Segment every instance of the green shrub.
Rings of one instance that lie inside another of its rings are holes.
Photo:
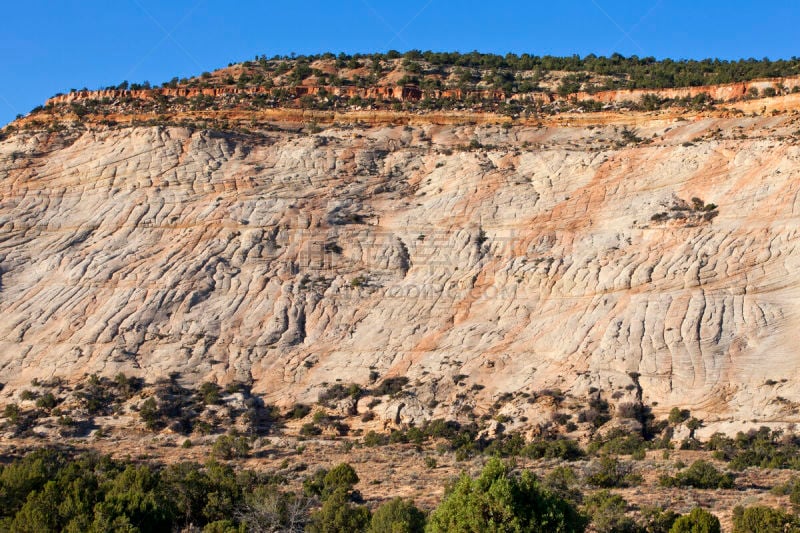
[[[735,454],[735,444],[734,440],[720,433],[714,433],[708,440],[705,445],[706,449],[714,452],[712,456],[720,460],[730,460]]]
[[[642,533],[669,533],[676,520],[681,516],[672,510],[666,510],[653,506],[643,506],[640,510],[640,519],[638,523]]]
[[[677,407],[673,407],[670,412],[668,418],[668,422],[675,425],[679,424],[689,419],[690,415],[690,411],[685,409],[680,409]]]
[[[331,419],[330,418],[326,411],[320,409],[315,412],[312,418],[312,422],[316,424],[321,424],[325,425],[329,423]]]
[[[315,424],[310,422],[303,425],[298,433],[302,436],[316,436],[322,434],[322,429]]]
[[[169,503],[159,492],[159,476],[148,467],[128,465],[125,470],[115,477],[106,490],[104,499],[95,506],[92,529],[100,531],[119,530],[132,530],[155,531],[169,529],[171,522]]]
[[[311,520],[306,529],[310,533],[338,533],[351,532],[356,533],[365,531],[370,522],[371,517],[369,509],[364,506],[355,505],[350,502],[346,491],[339,489],[332,493],[324,502],[320,510],[312,513]]]
[[[392,377],[384,379],[380,386],[373,390],[372,394],[376,396],[390,395],[394,395],[398,393],[408,384],[409,380],[406,376],[400,376],[398,377]]]
[[[205,405],[216,405],[221,403],[220,390],[221,390],[220,386],[215,383],[205,382],[200,385],[198,392],[201,402]]]
[[[387,437],[372,430],[363,436],[363,442],[365,446],[372,447],[385,445],[387,442]]]
[[[456,437],[459,433],[461,426],[457,421],[449,421],[442,419],[434,419],[425,422],[421,429],[425,435],[431,438],[442,438],[450,440]]]
[[[312,497],[317,496],[321,496],[325,487],[324,486],[324,478],[328,471],[327,469],[322,468],[315,471],[313,475],[306,478],[303,482],[303,493],[307,496]]]
[[[575,461],[585,456],[585,453],[576,440],[568,439],[555,439],[551,440],[541,439],[532,442],[528,444],[521,450],[521,454],[532,459],[562,459],[568,461]]]
[[[371,533],[423,533],[425,525],[426,515],[416,507],[412,501],[404,500],[400,498],[395,498],[382,505],[373,513],[368,532]]]
[[[318,400],[320,404],[330,407],[336,402],[349,397],[357,399],[363,394],[363,391],[359,385],[355,384],[344,385],[342,384],[334,384],[321,393],[319,395]]]
[[[348,463],[342,463],[329,470],[325,469],[319,469],[311,476],[305,479],[303,483],[303,492],[308,496],[318,496],[324,499],[337,490],[343,489],[348,495],[352,494],[353,488],[360,481],[354,469]]]
[[[734,478],[732,474],[728,473],[722,473],[709,462],[702,460],[697,460],[688,468],[672,477],[663,475],[660,479],[660,485],[668,487],[691,487],[703,489],[727,489],[733,487]]]
[[[3,412],[3,416],[9,423],[13,425],[17,425],[20,420],[21,410],[17,404],[12,403],[5,406]]]
[[[324,488],[322,493],[323,497],[328,494],[340,489],[344,489],[349,493],[359,481],[359,478],[352,466],[346,463],[341,463],[327,472],[323,478],[323,484]]]
[[[254,495],[272,492],[277,479],[249,471],[234,472],[232,468],[212,461],[203,466],[192,463],[179,463],[163,468],[132,464],[91,453],[73,455],[47,450],[38,450],[0,467],[0,531],[185,531],[205,528],[209,531],[245,531],[245,525],[240,519],[248,521],[257,517],[264,508],[252,509],[249,501],[243,500],[245,494]],[[307,519],[307,505],[291,505],[296,510],[295,523],[302,525]],[[286,526],[283,522],[271,520],[269,528]],[[295,496],[290,493],[280,497],[294,501]]]
[[[46,392],[36,400],[36,407],[44,409],[48,411],[52,409],[57,405],[57,401],[54,395],[50,392]]]
[[[575,532],[585,530],[586,520],[573,505],[544,489],[530,472],[525,471],[519,476],[512,475],[507,467],[501,460],[494,458],[489,461],[478,478],[474,479],[464,474],[447,490],[444,500],[431,515],[426,530],[431,533],[445,533],[463,531],[526,531]]]
[[[247,438],[242,436],[222,435],[213,443],[211,453],[215,458],[227,460],[235,458],[244,458],[249,456],[250,450],[250,445]]]
[[[638,433],[627,432],[620,429],[615,429],[603,437],[593,440],[587,448],[588,453],[594,453],[601,452],[613,454],[620,454],[628,455],[645,450],[645,445],[644,438]]]
[[[299,419],[303,418],[308,415],[311,411],[311,407],[304,404],[297,403],[293,405],[293,406],[287,415],[288,418],[295,419]]]
[[[406,430],[405,434],[407,441],[417,445],[421,445],[427,436],[418,428],[412,426]]]
[[[670,530],[670,533],[720,533],[721,528],[720,523],[717,517],[701,508],[695,508],[688,514],[677,518]]]
[[[755,506],[747,508],[735,507],[733,513],[733,533],[783,533],[787,531],[796,531],[800,530],[800,520],[796,517],[784,511],[763,506]]]
[[[800,469],[800,437],[795,435],[783,435],[780,430],[771,431],[768,427],[763,427],[758,430],[737,434],[734,441],[735,451],[728,450],[727,456],[732,456],[729,466],[735,470],[741,470],[748,467],[754,466],[762,468],[783,468]]]
[[[160,412],[157,404],[155,398],[150,397],[140,406],[139,415],[141,419],[145,424],[148,429],[154,430],[158,428],[160,421]]]
[[[701,427],[702,427],[702,421],[694,417],[692,417],[686,422],[686,426],[690,431],[692,436],[693,434],[694,436],[694,432]]]
[[[612,493],[606,490],[602,490],[586,498],[584,509],[591,518],[592,528],[599,533],[616,533],[629,532],[633,533],[636,529],[636,525],[632,518],[628,517],[625,513],[627,508],[627,503],[621,496]]]
[[[38,395],[34,392],[26,389],[27,390],[23,390],[20,394],[20,399],[24,401],[28,401],[36,399]]]
[[[312,476],[304,481],[303,486],[304,493],[309,496],[318,496],[322,498],[324,504],[320,510],[312,514],[307,530],[311,532],[325,532],[364,531],[369,523],[370,513],[366,507],[353,505],[351,501],[355,495],[352,488],[358,483],[359,479],[354,469],[348,463],[341,463],[330,470],[320,469]]]
[[[526,447],[525,441],[522,435],[517,432],[506,434],[504,433],[499,435],[484,448],[483,453],[494,456],[503,457],[513,457],[521,454]]]
[[[589,408],[578,413],[578,422],[583,423],[587,422],[598,428],[602,426],[611,419],[609,411],[609,405],[607,401],[598,396],[593,398],[589,402]]]
[[[590,472],[586,479],[590,484],[598,487],[605,488],[626,487],[640,484],[642,480],[641,475],[632,472],[630,465],[621,462],[614,457],[610,456],[605,456],[600,458],[597,462],[590,466]]]
[[[545,477],[543,481],[544,486],[554,494],[562,498],[575,504],[580,504],[583,498],[580,488],[578,476],[572,468],[568,466],[557,466],[550,471]]]
[[[408,439],[404,431],[396,430],[392,430],[389,435],[388,440],[389,444],[407,443]]]
[[[797,476],[793,476],[784,483],[779,484],[774,486],[770,489],[770,493],[774,495],[783,496],[790,495],[796,491],[800,496],[800,480]]]
[[[236,381],[228,383],[225,387],[225,392],[228,394],[232,394],[249,390],[246,384]]]
[[[237,526],[232,520],[218,520],[208,524],[202,529],[203,533],[245,533],[246,529],[242,526]]]
[[[800,483],[796,479],[792,486],[791,491],[789,494],[789,499],[795,510],[796,513],[800,506]]]
[[[111,383],[105,378],[101,378],[94,374],[92,374],[75,389],[79,391],[77,395],[81,400],[88,412],[93,415],[106,412],[114,398],[111,389]]]
[[[62,455],[50,450],[37,450],[10,464],[0,467],[0,512],[4,516],[13,516],[33,491],[41,490],[46,482],[55,477],[58,471],[64,467],[66,460]]]
[[[127,375],[121,372],[114,377],[114,384],[121,399],[126,400],[132,397],[134,393],[142,388],[143,384],[143,380],[139,378],[125,376]]]

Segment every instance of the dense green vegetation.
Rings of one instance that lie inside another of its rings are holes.
[[[163,88],[206,88],[217,87],[258,88],[257,94],[236,93],[219,98],[204,93],[190,97],[158,94],[147,100],[133,98],[128,95],[65,104],[59,108],[81,117],[90,114],[110,114],[111,108],[164,113],[171,109],[191,110],[258,109],[281,107],[294,107],[323,110],[372,107],[411,111],[466,109],[495,112],[515,116],[540,113],[553,114],[572,109],[598,111],[609,105],[590,99],[576,102],[505,99],[495,97],[539,93],[554,93],[564,98],[581,90],[591,94],[604,90],[673,88],[748,81],[755,79],[800,75],[800,59],[676,60],[614,54],[608,57],[595,55],[562,57],[521,54],[504,55],[410,50],[403,53],[393,51],[383,54],[327,54],[271,57],[257,56],[252,60],[228,66],[237,68],[181,79],[175,78],[162,84]],[[674,106],[698,110],[711,108],[715,103],[705,94],[680,99],[667,99],[648,93],[639,101],[613,104],[627,109],[654,110]],[[415,97],[401,102],[393,98],[346,93],[335,95],[330,87],[369,87],[400,84],[417,91]],[[790,89],[776,85],[748,93],[745,98],[766,97],[786,93]],[[135,83],[124,82],[104,89],[133,90],[154,88],[149,82]],[[321,87],[320,92],[312,94],[295,88],[310,85]],[[459,90],[444,95],[441,90]]]
[[[489,462],[477,480],[463,474],[448,490],[444,500],[429,519],[428,532],[445,533],[457,531],[534,531],[575,532],[584,530],[586,521],[573,504],[542,487],[531,473],[526,471],[519,476],[511,475],[507,466],[497,459]]]
[[[732,61],[716,59],[692,60],[657,59],[653,57],[624,56],[617,53],[607,57],[592,54],[582,57],[576,55],[564,57],[509,53],[505,55],[487,54],[477,52],[465,53],[410,50],[404,53],[393,51],[383,54],[326,54],[288,57],[276,55],[270,59],[261,56],[244,63],[245,66],[260,67],[267,73],[280,74],[291,70],[296,82],[312,75],[319,75],[308,64],[320,59],[335,59],[338,69],[355,69],[366,67],[374,74],[380,74],[385,69],[387,60],[403,59],[403,69],[410,74],[410,81],[418,81],[421,76],[453,70],[460,86],[472,86],[483,80],[488,86],[513,92],[525,92],[537,89],[536,81],[549,71],[564,71],[577,73],[564,81],[564,93],[577,91],[586,80],[585,73],[615,78],[597,89],[630,88],[663,88],[725,83],[750,80],[758,78],[788,76],[800,74],[800,59],[776,60],[750,58]],[[519,72],[534,72],[533,79],[516,77]]]
[[[700,508],[695,508],[688,514],[676,519],[669,533],[719,533],[721,529],[720,521],[712,514]]]
[[[708,449],[715,451],[715,457],[730,461],[730,466],[735,470],[741,470],[748,467],[775,468],[800,470],[800,439],[797,435],[785,434],[779,430],[771,430],[765,427],[747,432],[739,432],[734,439],[720,434],[712,436],[707,445]]]
[[[797,516],[792,515],[782,510],[761,506],[756,506],[747,508],[740,507],[734,508],[733,519],[733,533],[783,533],[789,531],[793,532],[800,531],[800,521]]]
[[[489,460],[477,478],[464,474],[447,486],[442,503],[429,514],[417,508],[413,501],[395,498],[369,509],[358,490],[359,477],[354,468],[345,463],[309,474],[298,493],[288,489],[284,477],[239,469],[212,460],[203,465],[187,461],[166,466],[114,459],[91,453],[76,454],[42,448],[0,466],[0,530],[14,532],[141,532],[178,530],[231,533],[250,531],[269,531],[347,533],[473,532],[478,531],[515,532],[531,531],[582,532],[590,525],[593,531],[642,533],[719,532],[719,520],[700,508],[684,516],[657,508],[642,508],[637,519],[627,514],[628,503],[619,495],[603,490],[584,496],[578,488],[578,480],[570,469],[558,467],[543,479],[495,458]],[[787,531],[798,526],[797,517],[787,512],[764,507],[737,508],[734,513],[735,532]]]
[[[216,527],[233,520],[238,515],[245,517],[242,521],[248,523],[257,520],[255,510],[261,502],[252,499],[256,497],[280,500],[287,497],[277,486],[278,479],[245,471],[236,472],[229,466],[211,461],[207,464],[183,463],[160,468],[89,454],[75,456],[43,448],[0,468],[0,531],[166,531],[191,524]]]
[[[274,56],[270,58],[262,55],[240,64],[249,70],[236,78],[230,75],[220,80],[225,85],[235,84],[241,87],[257,85],[271,88],[273,77],[284,76],[289,84],[298,84],[313,75],[321,85],[352,85],[364,87],[374,83],[389,70],[393,61],[400,61],[400,68],[407,74],[400,82],[418,85],[423,89],[434,89],[449,86],[468,88],[480,85],[510,92],[528,92],[540,89],[538,82],[550,72],[569,72],[558,92],[565,94],[583,89],[593,90],[627,88],[665,88],[727,83],[762,78],[800,75],[800,58],[774,60],[749,58],[736,60],[706,59],[662,59],[614,54],[610,56],[585,55],[557,56],[509,53],[505,55],[478,53],[440,52],[411,50],[403,53],[397,52],[349,55],[328,53],[313,55]],[[202,86],[215,83],[210,72],[194,78],[173,79],[164,83],[163,87]],[[150,82],[130,83],[126,81],[107,89],[150,89]],[[335,65],[335,74],[312,67],[312,62],[329,59]],[[607,79],[602,85],[586,84],[591,74]],[[455,80],[444,84],[439,79],[450,76]],[[360,71],[362,74],[342,75],[343,71]]]
[[[37,432],[45,426],[71,437],[107,438],[106,429],[95,424],[97,417],[134,412],[142,431],[157,433],[166,430],[185,435],[184,449],[202,443],[213,459],[204,464],[182,463],[168,466],[140,461],[116,460],[96,455],[40,450],[0,465],[0,531],[153,531],[195,527],[210,531],[271,530],[328,532],[347,531],[523,531],[527,530],[580,531],[587,523],[597,532],[719,531],[717,518],[699,509],[683,517],[660,508],[632,508],[614,489],[642,485],[644,471],[637,461],[652,460],[655,449],[666,460],[673,446],[673,430],[682,425],[691,435],[677,444],[683,449],[704,450],[716,461],[699,460],[688,466],[676,461],[660,479],[661,486],[707,490],[730,489],[741,484],[728,469],[761,468],[799,468],[800,438],[764,427],[731,437],[715,434],[705,443],[694,436],[704,423],[687,410],[673,409],[665,419],[657,420],[646,406],[626,401],[613,407],[596,388],[589,401],[579,401],[553,389],[520,396],[524,401],[551,400],[557,409],[533,440],[504,426],[513,420],[498,412],[514,395],[502,395],[486,414],[466,416],[467,422],[435,418],[418,426],[406,425],[383,432],[350,428],[356,416],[369,423],[371,410],[386,398],[407,395],[407,380],[372,376],[369,389],[353,384],[333,384],[322,391],[316,406],[297,404],[283,411],[265,404],[246,384],[182,386],[177,375],[149,384],[120,374],[113,379],[91,376],[71,387],[61,380],[33,383],[2,410],[2,427],[10,437],[42,438]],[[344,450],[391,445],[418,455],[426,469],[437,469],[440,459],[489,461],[478,478],[463,475],[449,485],[439,508],[426,515],[409,500],[393,499],[380,506],[362,499],[357,471],[347,463],[303,474],[308,466],[304,462],[289,470],[288,458],[277,473],[266,474],[234,469],[225,463],[268,453],[258,436],[284,432],[290,423],[299,429],[297,453],[302,456],[304,439],[340,440]],[[761,507],[737,510],[737,531],[781,531],[796,526],[797,516]],[[787,497],[793,506],[800,506],[800,481],[795,477],[773,489],[773,493]],[[529,460],[554,462],[541,479],[515,465]],[[367,411],[359,413],[353,400],[368,396]],[[589,440],[585,447],[569,435],[579,429]],[[295,492],[286,488],[290,478],[303,488]],[[612,419],[619,425],[606,429]]]

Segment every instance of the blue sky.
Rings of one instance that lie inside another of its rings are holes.
[[[797,37],[800,24],[800,0],[747,1],[649,0],[481,1],[409,0],[387,2],[376,0],[309,1],[135,0],[28,0],[5,3],[0,27],[0,124],[5,124],[19,113],[24,114],[54,93],[85,87],[93,88],[128,81],[160,83],[176,76],[188,76],[263,54],[315,53],[324,51],[367,52],[412,49],[450,51],[507,52],[560,55],[613,54],[682,58],[787,58],[800,55]]]

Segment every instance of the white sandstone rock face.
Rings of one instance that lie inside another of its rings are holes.
[[[800,312],[800,157],[794,116],[641,123],[636,133],[651,142],[622,146],[614,128],[456,126],[332,128],[311,136],[277,131],[258,135],[210,133],[174,127],[94,128],[65,143],[62,134],[18,134],[0,143],[0,377],[6,397],[36,378],[124,372],[152,380],[177,371],[186,382],[246,380],[270,402],[314,401],[323,388],[336,382],[369,385],[374,377],[407,376],[403,394],[382,404],[380,415],[405,422],[483,412],[505,393],[514,393],[512,412],[535,418],[535,406],[521,397],[550,387],[584,398],[592,387],[629,401],[634,380],[641,386],[642,400],[661,414],[673,406],[688,408],[709,425],[745,420],[797,422]],[[479,150],[460,150],[475,138],[485,147]]]

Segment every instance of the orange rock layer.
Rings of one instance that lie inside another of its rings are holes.
[[[535,92],[520,94],[508,94],[501,90],[465,90],[461,89],[423,90],[416,86],[410,85],[363,87],[347,86],[305,86],[281,87],[293,97],[332,95],[342,97],[374,98],[379,100],[418,101],[424,98],[465,100],[471,98],[496,101],[511,100],[537,101],[544,103],[551,103],[560,99],[593,100],[605,103],[639,102],[645,95],[653,94],[666,99],[691,98],[705,94],[717,101],[732,101],[744,98],[755,89],[760,94],[764,89],[773,88],[777,94],[784,94],[800,87],[800,77],[787,77],[756,80],[726,84],[662,89],[609,90],[592,93],[578,92],[563,98],[553,93]],[[64,104],[83,100],[129,98],[148,100],[159,96],[192,98],[199,96],[216,97],[241,94],[254,95],[271,93],[273,89],[265,87],[242,88],[231,86],[208,88],[192,88],[188,87],[129,90],[110,89],[94,91],[77,91],[56,96],[47,100],[46,105]]]

